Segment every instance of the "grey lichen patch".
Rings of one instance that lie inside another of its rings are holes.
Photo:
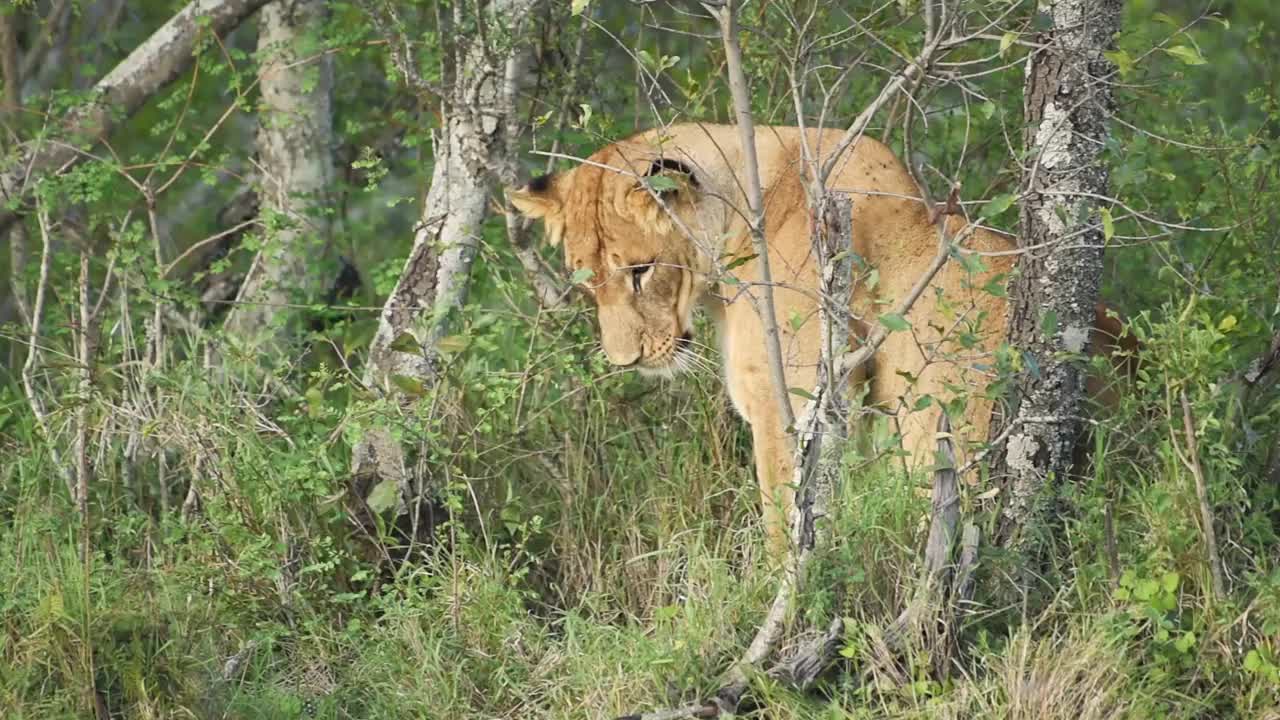
[[[1036,468],[1034,459],[1040,445],[1034,436],[1027,434],[1017,434],[1009,437],[1007,444],[1006,455],[1008,467],[1018,473],[1034,472]]]
[[[1063,345],[1068,352],[1077,353],[1083,352],[1088,342],[1090,335],[1090,329],[1086,327],[1075,325],[1071,325],[1064,329],[1062,336]]]
[[[1042,168],[1070,167],[1072,161],[1071,142],[1073,131],[1073,124],[1068,110],[1058,108],[1056,102],[1050,101],[1045,106],[1042,118],[1035,137],[1035,147],[1040,148]]]

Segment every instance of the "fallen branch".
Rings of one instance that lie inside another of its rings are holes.
[[[948,417],[942,413],[937,427],[938,455],[944,461],[934,474],[930,530],[925,549],[922,576],[912,599],[900,614],[882,633],[884,651],[888,654],[901,654],[909,648],[913,632],[932,620],[947,628],[953,625],[955,616],[971,599],[974,587],[973,574],[977,562],[980,533],[975,524],[966,523],[963,529],[958,560],[953,564],[952,559],[960,516],[958,488],[958,473],[955,467],[955,450]],[[769,676],[797,690],[807,690],[837,659],[844,631],[842,618],[834,618],[825,633],[801,647],[796,655],[770,669]],[[940,663],[950,656],[949,643],[941,653],[934,653]]]
[[[949,419],[945,413],[940,413],[937,429],[938,458],[943,461],[934,473],[930,530],[924,554],[924,567],[921,580],[913,598],[899,616],[884,632],[884,640],[893,651],[900,652],[906,648],[908,633],[927,617],[935,614],[939,608],[941,599],[950,584],[952,563],[951,556],[954,547],[960,513],[955,451]]]

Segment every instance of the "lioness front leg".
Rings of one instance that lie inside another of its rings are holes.
[[[750,420],[752,430],[755,467],[761,498],[761,505],[770,555],[776,559],[784,558],[789,542],[789,522],[795,501],[793,470],[793,441],[782,427],[776,405],[772,403],[759,403],[753,416]]]

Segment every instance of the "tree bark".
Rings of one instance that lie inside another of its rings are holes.
[[[993,452],[992,476],[1005,484],[1005,505],[1000,525],[1000,541],[1007,546],[1026,549],[1026,541],[1036,534],[1047,494],[1046,485],[1070,472],[1073,447],[1079,434],[1079,412],[1084,379],[1083,359],[1093,323],[1105,240],[1097,198],[1107,195],[1108,171],[1101,161],[1112,100],[1109,80],[1114,66],[1103,55],[1119,28],[1121,0],[1055,0],[1041,5],[1051,16],[1052,28],[1042,37],[1044,48],[1028,57],[1025,82],[1026,156],[1022,184],[1020,240],[1024,250],[1013,286],[1008,338],[1023,356],[1023,370],[1017,378],[1007,415],[993,426],[993,438],[1011,426],[1003,452]]]
[[[155,32],[94,86],[93,99],[71,111],[50,137],[39,138],[23,143],[0,170],[0,197],[4,202],[0,210],[0,231],[8,229],[20,214],[9,206],[26,197],[38,179],[45,174],[65,172],[85,158],[78,148],[99,142],[146,103],[157,92],[192,65],[198,43],[210,33],[224,35],[264,4],[268,0],[194,0]]]
[[[482,28],[466,38],[455,36],[445,75],[448,83],[443,100],[444,127],[436,134],[433,174],[409,255],[396,286],[384,304],[365,374],[365,383],[404,404],[414,400],[405,390],[427,391],[436,385],[441,361],[440,340],[448,335],[453,317],[466,301],[472,263],[477,252],[489,200],[490,181],[512,184],[515,176],[514,144],[518,119],[514,108],[515,92],[528,56],[519,50],[522,30],[537,0],[495,0],[476,18],[466,3],[453,4],[453,26]],[[399,512],[425,489],[410,478],[407,449],[384,427],[369,427],[353,451],[354,492],[364,497],[378,484],[393,482],[398,489]],[[410,84],[417,82],[410,63],[397,59]]]
[[[3,104],[0,108],[0,119],[3,119],[4,130],[11,133],[13,129],[12,124],[17,113],[21,110],[22,98],[21,92],[22,80],[18,55],[18,45],[16,27],[17,9],[12,9],[8,13],[0,13],[0,70],[3,74],[4,85]],[[7,144],[8,138],[2,140]]]
[[[257,254],[224,325],[230,333],[251,344],[265,343],[280,346],[288,339],[294,304],[311,302],[322,291],[326,278],[322,261],[330,241],[329,201],[334,183],[332,108],[333,65],[330,54],[318,53],[320,32],[326,13],[324,0],[276,0],[263,8],[260,24],[258,50],[262,65],[259,72],[262,105],[257,145],[262,173],[259,206],[266,230],[265,246]]]

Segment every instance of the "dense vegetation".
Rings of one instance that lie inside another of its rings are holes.
[[[772,597],[777,576],[765,554],[748,435],[711,370],[660,381],[610,369],[595,347],[592,307],[573,293],[564,304],[541,304],[500,214],[486,220],[468,299],[443,340],[440,384],[399,388],[415,400],[402,405],[367,386],[363,372],[383,302],[401,274],[432,174],[440,115],[433,99],[409,88],[393,54],[404,32],[425,83],[444,82],[447,48],[469,28],[440,24],[449,1],[404,4],[394,24],[379,3],[334,2],[299,56],[332,60],[333,194],[311,212],[332,226],[332,242],[306,266],[334,290],[301,303],[287,342],[261,351],[226,329],[226,293],[290,219],[241,207],[259,186],[257,18],[199,46],[196,63],[68,172],[38,178],[0,263],[10,282],[0,302],[0,714],[7,718],[610,717],[704,697],[746,645]],[[1280,398],[1268,360],[1280,315],[1280,7],[1269,1],[1128,0],[1115,53],[1117,107],[1106,155],[1111,177],[1104,298],[1142,343],[1141,366],[1118,405],[1093,416],[1084,476],[1055,482],[1043,556],[1022,576],[1004,550],[983,547],[974,604],[950,621],[947,641],[886,653],[880,633],[911,597],[929,516],[928,477],[902,473],[888,422],[846,452],[831,541],[810,573],[796,616],[820,625],[846,617],[842,664],[815,693],[796,693],[762,678],[751,690],[759,718],[1280,718]],[[542,173],[551,151],[571,158],[672,117],[733,121],[716,30],[690,3],[545,1],[526,30],[534,74],[522,80],[521,175]],[[950,57],[952,73],[992,70],[926,96],[909,149],[903,146],[903,103],[881,114],[871,132],[927,168],[937,198],[957,179],[975,214],[1016,231],[1024,58],[1038,25],[1032,2],[968,1],[1005,18],[983,41]],[[4,114],[5,152],[48,134],[96,81],[184,3],[29,2],[2,8],[26,77]],[[801,41],[782,17],[813,10],[814,63],[865,63],[827,113],[841,127],[879,91],[889,67],[920,43],[920,2],[748,2],[742,35],[758,123],[795,122],[783,51]],[[406,509],[384,491],[352,498],[352,448],[363,430],[377,425],[414,450],[415,477],[430,486]],[[977,472],[962,488],[964,513],[986,529],[997,522],[999,493]],[[1224,587],[1216,594],[1195,475],[1206,484]],[[856,16],[868,34],[854,44],[840,41]],[[87,467],[89,492],[80,508],[73,488]],[[82,309],[99,307],[86,334]]]

